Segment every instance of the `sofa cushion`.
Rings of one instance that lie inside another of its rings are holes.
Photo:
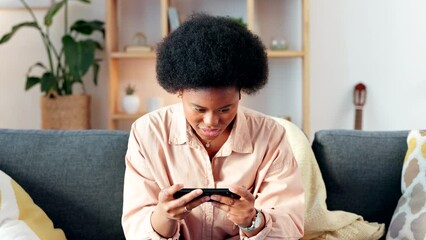
[[[393,212],[401,195],[400,188],[400,183],[402,164],[401,158],[403,160],[407,148],[405,144],[408,131],[371,131],[337,130],[323,130],[317,132],[312,146],[324,179],[327,191],[327,205],[330,210],[342,210],[355,213],[363,216],[366,221],[384,223],[388,226],[392,217]]]
[[[8,176],[7,174],[0,170],[0,239],[5,240],[14,240],[18,239],[35,240],[47,240],[51,239],[60,240],[66,240],[65,235],[61,229],[55,229],[52,222],[42,209],[41,209],[35,204],[31,198],[19,184]]]
[[[46,130],[22,130],[0,129],[0,168],[17,181],[29,194],[37,205],[41,207],[57,226],[63,230],[68,239],[76,239],[80,240],[89,239],[125,239],[121,225],[122,197],[125,164],[124,157],[127,149],[128,133],[119,131],[92,130],[76,131]]]
[[[401,186],[402,195],[395,210],[389,229],[387,236],[387,239],[403,239],[422,240],[426,239],[426,131],[412,130],[407,139],[408,149],[405,157],[402,171]]]

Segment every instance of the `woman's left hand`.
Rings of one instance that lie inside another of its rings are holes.
[[[211,198],[214,202],[212,202],[213,206],[222,210],[226,212],[228,219],[238,226],[247,227],[251,225],[256,213],[254,206],[255,199],[253,195],[244,187],[239,186],[229,187],[230,191],[241,196],[241,199],[232,199],[234,198],[218,195],[212,195]]]

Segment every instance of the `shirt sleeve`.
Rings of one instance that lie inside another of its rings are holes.
[[[176,234],[171,238],[163,238],[152,228],[151,221],[151,215],[155,207],[158,202],[157,197],[158,192],[160,191],[158,186],[153,180],[149,171],[144,162],[143,149],[139,143],[140,139],[133,125],[131,130],[128,144],[128,148],[125,159],[126,166],[124,183],[123,198],[123,206],[122,225],[126,239],[135,240],[149,239],[158,240],[162,239],[179,240],[179,223]]]
[[[266,164],[259,170],[254,191],[254,195],[256,196],[255,207],[262,210],[265,217],[265,227],[257,235],[250,238],[244,237],[244,233],[240,232],[241,239],[259,240],[262,239],[298,239],[302,238],[304,231],[304,194],[301,176],[295,159],[292,152],[289,144],[284,134],[280,139],[270,141],[272,150],[265,156],[271,160],[271,164]]]
[[[247,237],[242,230],[239,231],[240,239],[243,240],[254,240],[273,239],[285,239],[289,240],[292,239],[299,239],[302,237],[285,237],[279,236],[274,238],[270,235],[273,225],[271,216],[262,212],[264,214],[265,220],[265,227],[255,236],[251,237]]]

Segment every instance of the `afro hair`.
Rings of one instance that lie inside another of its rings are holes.
[[[156,69],[158,82],[168,93],[175,93],[184,89],[195,89],[215,87],[236,87],[247,94],[251,94],[262,88],[267,83],[268,73],[268,62],[265,47],[259,38],[236,21],[228,17],[211,16],[206,14],[195,14],[190,17],[181,26],[164,38],[157,48],[157,60]]]

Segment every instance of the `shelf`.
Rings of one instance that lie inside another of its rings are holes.
[[[111,52],[110,55],[111,58],[121,59],[132,58],[138,58],[155,59],[156,57],[155,52],[139,53],[120,52],[119,52]]]
[[[304,57],[304,52],[302,51],[292,51],[284,50],[286,51],[272,50],[267,50],[267,56],[270,58],[289,58],[300,57]]]
[[[300,78],[301,91],[296,97],[301,96],[301,117],[298,112],[292,120],[300,124],[303,130],[309,135],[310,129],[310,82],[309,15],[309,0],[281,1],[271,0],[267,1],[253,0],[233,0],[228,7],[223,7],[220,1],[204,1],[199,0],[191,1],[194,5],[185,1],[167,0],[152,1],[148,0],[106,0],[106,47],[109,72],[108,76],[109,86],[109,105],[108,128],[117,129],[124,126],[121,122],[133,121],[146,113],[144,108],[140,108],[141,113],[133,114],[126,114],[120,111],[119,105],[120,101],[120,94],[123,90],[124,82],[136,81],[136,79],[144,79],[140,87],[144,89],[155,86],[156,51],[137,53],[124,51],[124,47],[131,42],[131,37],[136,32],[142,32],[147,35],[148,45],[154,46],[170,33],[168,14],[169,7],[176,7],[183,17],[193,12],[208,12],[214,15],[226,15],[243,18],[247,24],[247,28],[257,34],[264,43],[270,43],[271,37],[281,37],[289,42],[289,50],[272,50],[267,47],[267,58],[272,59],[273,68],[282,70],[281,66],[285,67],[302,65],[300,71],[280,72],[276,78],[293,80],[292,76],[298,85]],[[148,97],[151,93],[143,92],[142,98]],[[277,59],[290,59],[283,61],[274,61]],[[164,93],[160,91],[152,91],[157,93]],[[285,112],[286,115],[293,114]]]
[[[135,120],[145,114],[146,113],[141,112],[141,113],[132,114],[120,113],[113,114],[111,115],[111,119],[116,120]]]
[[[119,59],[134,58],[138,58],[155,59],[156,57],[155,52],[145,53],[138,53],[118,52],[112,52],[111,54],[111,58]],[[303,57],[305,52],[301,51],[292,51],[284,50],[286,51],[271,50],[267,50],[267,56],[270,58],[292,58]]]

